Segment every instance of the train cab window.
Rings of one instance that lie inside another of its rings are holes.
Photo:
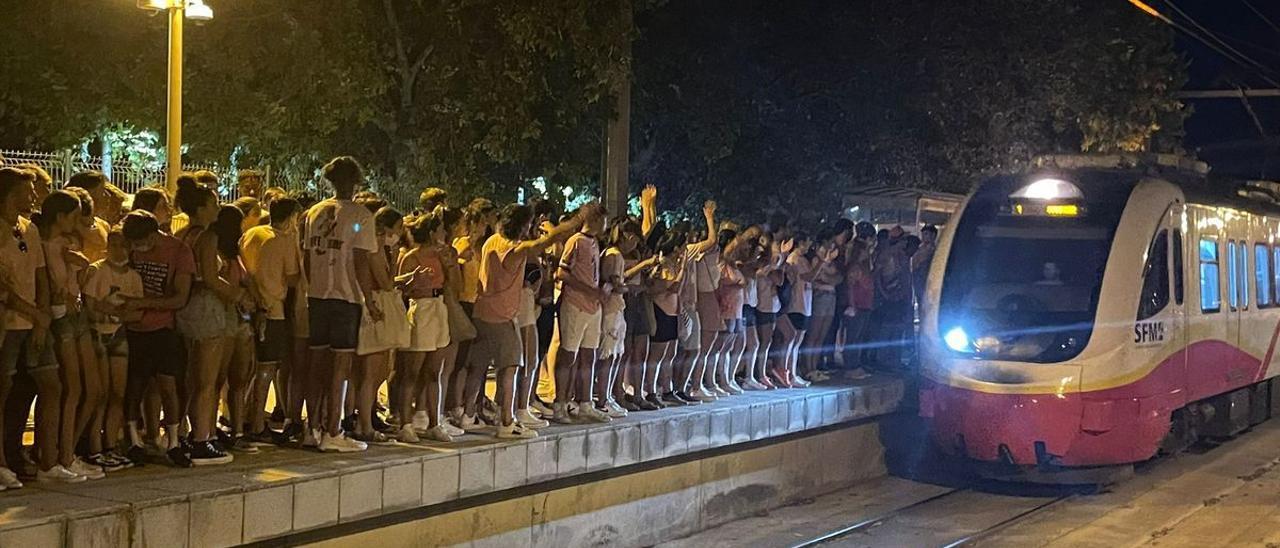
[[[1270,262],[1270,254],[1266,245],[1260,244],[1254,245],[1255,277],[1255,281],[1256,285],[1255,289],[1257,305],[1260,307],[1270,306],[1272,301]]]
[[[1228,270],[1227,277],[1228,285],[1227,289],[1228,293],[1228,301],[1230,310],[1236,310],[1239,306],[1239,298],[1238,283],[1239,275],[1237,259],[1238,254],[1236,242],[1232,240],[1228,242],[1227,253]]]
[[[1248,310],[1250,301],[1249,296],[1248,249],[1246,242],[1239,242],[1237,245],[1237,252],[1235,256],[1236,287],[1238,307],[1243,310]]]
[[[1180,229],[1175,229],[1173,232],[1172,248],[1173,270],[1174,298],[1177,305],[1182,305],[1184,297],[1184,289],[1183,272],[1184,268],[1183,249],[1183,237]]]
[[[1139,321],[1147,319],[1158,313],[1166,307],[1169,301],[1168,242],[1168,235],[1167,230],[1161,230],[1153,240],[1147,255],[1147,261],[1144,268],[1143,281],[1137,318]]]
[[[1202,239],[1199,243],[1199,252],[1200,296],[1202,312],[1218,312],[1221,307],[1221,296],[1219,266],[1219,249],[1216,241],[1211,239]]]

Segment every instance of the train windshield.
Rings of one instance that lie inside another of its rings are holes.
[[[1092,333],[1105,266],[1118,222],[1134,183],[1133,176],[1110,172],[1081,172],[1069,177],[1078,192],[1069,201],[1023,202],[1013,195],[1029,183],[1026,177],[997,178],[987,182],[974,194],[957,225],[943,281],[938,324],[948,347],[957,352],[983,358],[1042,363],[1063,362],[1081,353]]]

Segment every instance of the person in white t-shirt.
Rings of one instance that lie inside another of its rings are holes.
[[[100,363],[106,368],[106,407],[95,418],[92,428],[92,433],[103,432],[101,437],[91,434],[90,442],[91,448],[96,447],[95,436],[105,451],[95,464],[100,464],[108,471],[133,465],[122,452],[128,448],[120,445],[124,422],[124,397],[127,384],[128,362],[128,345],[126,332],[123,328],[123,321],[136,321],[141,316],[136,309],[129,309],[125,304],[130,300],[145,297],[141,275],[129,266],[129,248],[122,231],[116,228],[107,235],[106,258],[93,263],[88,269],[83,293],[97,340],[95,347]]]
[[[307,214],[303,250],[309,287],[308,302],[311,356],[320,364],[319,370],[330,372],[322,421],[312,419],[312,429],[322,428],[318,447],[323,451],[349,452],[366,450],[367,445],[344,435],[340,426],[343,408],[344,384],[350,375],[353,359],[357,346],[363,307],[367,305],[369,316],[375,320],[382,318],[382,312],[371,298],[373,288],[370,279],[370,254],[379,250],[373,216],[367,208],[352,201],[356,187],[363,181],[363,170],[354,158],[346,156],[333,159],[323,169],[323,178],[333,186],[335,196],[314,205]]]

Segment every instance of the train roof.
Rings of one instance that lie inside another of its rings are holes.
[[[1129,171],[1142,175],[1159,177],[1181,188],[1188,202],[1218,207],[1228,207],[1257,214],[1280,217],[1280,182],[1244,179],[1215,175],[1211,173],[1208,165],[1198,160],[1171,154],[1116,154],[1112,155],[1049,155],[1037,157],[1032,164],[1041,168],[1054,168],[1073,171]]]

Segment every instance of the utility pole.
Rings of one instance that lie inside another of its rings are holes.
[[[628,199],[630,118],[631,68],[631,47],[629,35],[624,35],[624,76],[615,83],[612,94],[616,102],[616,116],[610,120],[605,131],[605,142],[602,164],[602,202],[611,216],[627,212]],[[629,28],[632,23],[632,9],[630,0],[621,0],[621,5],[625,26]]]

